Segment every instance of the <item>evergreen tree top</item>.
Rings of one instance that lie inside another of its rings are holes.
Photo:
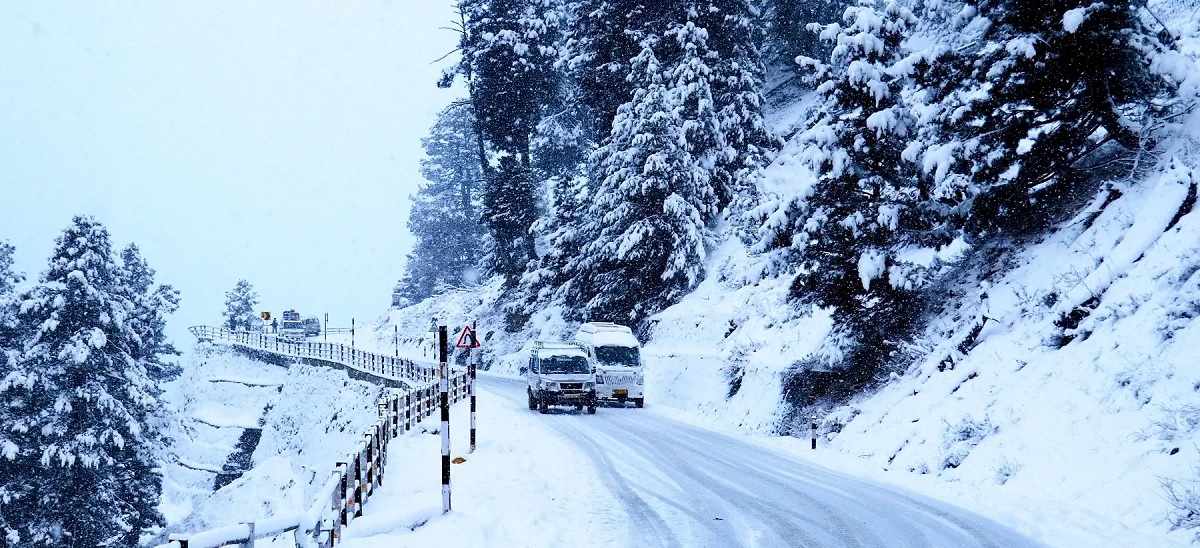
[[[127,282],[136,293],[141,294],[148,292],[154,280],[155,270],[148,266],[148,262],[141,256],[140,251],[136,244],[132,243],[122,250],[121,255],[122,260],[126,273]]]
[[[15,250],[12,245],[4,241],[0,241],[0,297],[12,291],[17,284],[21,283],[24,279],[23,274],[12,270],[14,262],[13,255]]]

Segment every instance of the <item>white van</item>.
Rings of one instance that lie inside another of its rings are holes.
[[[551,405],[573,406],[579,411],[586,406],[588,414],[595,414],[597,401],[596,376],[592,369],[591,362],[582,346],[572,342],[546,341],[535,341],[530,356],[529,366],[526,372],[529,409],[536,410],[545,415]]]
[[[589,322],[581,325],[573,340],[583,346],[596,367],[596,385],[598,399],[616,400],[621,403],[632,400],[639,408],[644,406],[644,387],[643,364],[640,355],[640,344],[629,327],[607,322]]]

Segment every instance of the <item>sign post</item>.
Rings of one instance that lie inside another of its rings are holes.
[[[436,348],[438,333],[438,326],[436,318],[432,318],[429,330],[432,340],[431,344],[435,349],[436,353]],[[426,355],[426,347],[422,346],[423,352],[423,356]]]
[[[447,328],[444,324],[438,327],[439,352],[441,436],[441,464],[443,513],[448,513],[451,509],[450,460],[449,412],[448,388],[449,384],[448,345]]]
[[[324,322],[325,328],[323,332],[324,338],[324,339],[327,343],[328,337],[328,332],[329,314],[325,312],[324,317]]]
[[[456,344],[457,348],[468,348],[468,375],[470,406],[470,433],[469,437],[470,447],[470,453],[474,452],[476,445],[476,376],[478,360],[478,350],[479,344],[472,326],[465,326]]]

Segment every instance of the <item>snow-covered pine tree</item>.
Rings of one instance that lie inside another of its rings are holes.
[[[570,3],[566,49],[566,68],[579,90],[579,102],[587,108],[591,117],[590,127],[593,132],[589,137],[595,142],[600,142],[610,134],[618,108],[633,98],[634,86],[626,77],[631,73],[631,61],[642,49],[641,43],[649,27],[664,14],[671,13],[674,2],[647,2],[643,0],[579,0]]]
[[[17,285],[24,281],[24,275],[20,272],[13,270],[14,261],[13,257],[14,249],[9,243],[0,240],[0,378],[2,378],[9,366],[11,355],[8,353],[16,351],[15,328],[16,301],[12,298]],[[3,443],[3,433],[0,427],[0,447]],[[3,415],[3,405],[0,403],[0,419]]]
[[[631,77],[636,87],[633,100],[619,108],[610,137],[594,154],[595,171],[603,177],[590,205],[580,241],[585,242],[579,256],[581,296],[589,300],[581,304],[588,318],[635,323],[673,303],[702,279],[708,232],[704,219],[714,217],[716,200],[705,172],[693,162],[684,146],[685,121],[678,117],[678,98],[662,77],[664,72],[654,51],[660,39],[650,35],[643,40],[641,52],[633,60]]]
[[[142,256],[136,244],[131,243],[121,251],[122,287],[133,308],[129,321],[141,341],[131,354],[142,365],[153,382],[153,394],[157,399],[162,394],[160,383],[167,382],[179,376],[181,368],[169,358],[180,354],[168,340],[165,331],[166,317],[175,312],[179,305],[179,292],[169,285],[155,285],[155,271]],[[165,525],[165,520],[154,503],[162,497],[162,478],[158,471],[159,463],[165,456],[161,452],[170,442],[165,436],[168,420],[165,409],[158,406],[148,410],[141,420],[150,427],[146,429],[147,443],[140,446],[128,446],[121,449],[119,461],[123,464],[117,469],[120,498],[129,509],[126,521],[131,525],[116,545],[134,546],[138,544],[140,532],[150,527]]]
[[[0,296],[6,295],[12,292],[16,286],[24,280],[24,275],[13,270],[14,260],[13,255],[15,250],[13,246],[5,241],[0,241]]]
[[[529,261],[536,257],[530,229],[537,218],[537,187],[532,176],[531,139],[540,118],[543,106],[555,92],[554,63],[557,57],[557,4],[548,0],[461,0],[459,8],[464,17],[461,62],[441,84],[445,86],[455,73],[468,79],[468,87],[483,142],[486,182],[481,219],[489,232],[488,255],[484,262],[490,273],[504,276],[508,288],[516,287]]]
[[[932,193],[947,203],[962,204],[970,211],[958,223],[978,237],[1001,231],[1021,233],[1038,230],[1072,212],[1091,196],[1091,191],[1082,186],[1090,177],[1075,171],[1089,155],[1139,150],[1147,144],[1146,130],[1170,101],[1172,84],[1155,70],[1154,56],[1174,46],[1164,29],[1157,29],[1142,0],[1002,0],[994,2],[968,2],[957,19],[976,29],[983,29],[979,37],[946,56],[956,69],[946,77],[956,79],[928,116],[936,120],[939,136],[924,136],[914,149],[913,160],[939,171]]]
[[[577,240],[579,223],[586,208],[588,157],[594,147],[590,137],[593,133],[587,126],[591,123],[590,115],[578,99],[578,91],[567,78],[562,78],[558,97],[540,124],[534,138],[535,175],[546,182],[550,192],[540,216],[531,231],[535,239],[535,248],[538,256],[527,268],[509,312],[513,315],[528,316],[537,310],[573,299],[575,285],[570,282],[575,272],[575,259],[582,243]]]
[[[19,347],[17,340],[16,321],[17,305],[13,295],[16,285],[24,280],[23,274],[13,270],[13,258],[14,248],[8,242],[0,242],[0,383],[5,378],[15,365]],[[16,473],[15,458],[17,447],[11,431],[12,419],[8,416],[9,401],[0,399],[0,547],[16,546],[19,539],[14,526],[10,525],[2,508],[12,500],[8,492],[8,486],[12,477]]]
[[[780,147],[780,140],[773,135],[764,118],[763,86],[766,71],[763,56],[765,37],[763,14],[757,0],[707,0],[694,9],[695,20],[707,31],[705,46],[716,57],[712,67],[712,97],[718,122],[717,128],[722,138],[722,147],[716,150],[713,187],[718,197],[718,208],[729,208],[735,231],[749,240],[752,222],[745,215],[757,202],[756,178]]]
[[[125,485],[134,480],[152,482],[155,471],[145,460],[155,453],[156,425],[146,418],[157,412],[157,390],[143,363],[136,358],[142,345],[131,321],[135,305],[128,300],[122,272],[114,260],[107,230],[91,217],[77,217],[57,240],[54,254],[36,286],[21,293],[18,316],[21,351],[14,366],[0,382],[0,400],[7,403],[6,429],[12,443],[0,455],[9,471],[3,474],[5,503],[0,509],[6,522],[20,537],[13,544],[38,547],[134,546],[143,526],[157,521],[158,490]],[[139,500],[129,497],[131,489],[138,489]]]
[[[676,120],[680,137],[682,151],[686,154],[684,165],[693,186],[702,187],[700,195],[711,196],[712,200],[699,210],[703,224],[711,222],[730,197],[731,174],[725,168],[735,154],[725,141],[714,98],[714,88],[719,77],[713,64],[720,61],[719,54],[709,48],[710,30],[697,24],[716,22],[700,17],[714,7],[703,2],[683,2],[674,10],[678,18],[665,32],[665,38],[656,42],[653,53],[663,72],[666,105],[672,112],[672,119]],[[635,101],[638,92],[645,88],[635,89]],[[645,75],[638,75],[645,81]]]
[[[821,38],[833,44],[829,63],[802,58],[823,102],[813,125],[799,135],[805,161],[816,179],[811,186],[756,211],[764,221],[755,250],[771,252],[800,271],[793,284],[793,296],[804,302],[832,309],[837,331],[826,349],[823,366],[842,368],[844,387],[852,390],[871,378],[891,353],[890,341],[902,336],[915,323],[914,266],[899,261],[896,254],[917,239],[928,237],[933,222],[925,210],[916,166],[900,159],[917,122],[901,94],[915,62],[901,46],[917,18],[899,2],[879,3],[866,0],[844,12],[844,24],[833,23],[820,29]]]
[[[768,45],[768,64],[773,75],[780,80],[788,79],[798,76],[794,59],[800,56],[819,59],[826,58],[832,49],[832,45],[820,39],[818,35],[808,30],[808,25],[816,23],[822,26],[840,20],[845,8],[854,3],[845,0],[764,0],[763,5]]]
[[[233,289],[226,293],[225,309],[223,313],[225,320],[225,326],[231,330],[248,329],[256,317],[255,312],[255,306],[259,303],[257,294],[250,283],[244,279],[240,279]]]
[[[412,302],[420,301],[447,287],[461,287],[476,280],[481,257],[478,245],[484,234],[484,229],[480,223],[481,195],[483,188],[483,173],[476,155],[478,143],[474,129],[474,117],[469,103],[460,101],[452,104],[441,112],[429,135],[422,140],[427,157],[421,161],[421,173],[425,180],[414,197],[407,227],[417,240],[407,259],[405,276],[397,286],[397,292]]]
[[[580,239],[579,225],[586,210],[585,200],[588,195],[587,180],[584,176],[567,177],[562,176],[551,179],[551,196],[549,208],[535,224],[532,231],[538,239],[539,257],[531,263],[521,280],[516,300],[511,305],[510,314],[528,316],[538,310],[557,304],[580,301],[578,285],[573,281],[578,272],[578,255],[583,243]],[[567,315],[575,317],[569,309]]]
[[[122,250],[121,255],[125,286],[131,291],[127,298],[136,306],[133,318],[134,327],[142,342],[140,355],[135,358],[144,360],[152,378],[157,382],[167,382],[177,377],[181,371],[179,365],[170,361],[170,356],[177,356],[181,353],[168,341],[165,333],[166,317],[178,310],[180,300],[178,291],[168,284],[155,285],[155,271],[141,255],[136,244],[130,244]]]

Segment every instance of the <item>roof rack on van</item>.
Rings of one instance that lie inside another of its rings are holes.
[[[586,322],[580,325],[580,330],[588,331],[589,326],[592,331],[614,331],[627,332],[631,333],[632,331],[629,327],[611,322]]]
[[[573,341],[551,341],[535,340],[533,346],[534,349],[540,349],[544,348],[551,349],[578,349],[586,351],[586,347],[581,343]]]

